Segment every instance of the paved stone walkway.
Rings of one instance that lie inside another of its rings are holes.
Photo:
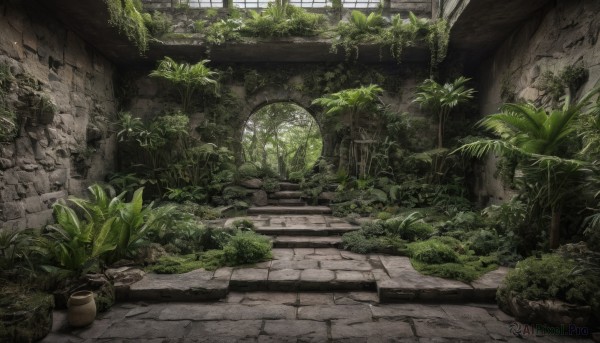
[[[240,293],[233,292],[221,301],[204,303],[119,303],[108,312],[100,315],[90,327],[74,330],[67,327],[65,311],[55,311],[53,332],[42,342],[166,342],[180,343],[193,342],[490,342],[494,341],[519,342],[591,342],[591,340],[577,340],[570,337],[542,337],[527,335],[522,338],[515,337],[510,330],[513,319],[502,312],[494,305],[471,304],[467,305],[379,304],[375,292],[317,293],[263,292]]]

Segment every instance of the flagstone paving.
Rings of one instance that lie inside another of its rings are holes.
[[[137,302],[119,303],[106,313],[100,314],[91,326],[81,329],[70,329],[66,323],[66,311],[55,311],[53,331],[41,342],[163,342],[167,343],[192,342],[490,342],[494,341],[517,342],[592,342],[585,339],[577,340],[571,337],[561,337],[526,335],[520,338],[510,333],[514,319],[502,312],[494,305],[470,304],[461,305],[393,304],[378,304],[376,295],[372,292],[326,292],[322,293],[288,292],[231,292],[222,301],[199,303],[153,303]]]

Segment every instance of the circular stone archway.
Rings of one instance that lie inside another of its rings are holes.
[[[323,153],[323,139],[319,123],[307,109],[290,100],[267,102],[258,106],[251,114],[243,127],[241,140],[242,154],[243,161],[252,163],[264,169],[269,170],[283,178],[302,174],[313,167]]]

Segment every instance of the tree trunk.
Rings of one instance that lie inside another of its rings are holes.
[[[439,149],[443,148],[443,121],[444,119],[442,114],[441,112],[439,116],[438,129],[438,147]]]
[[[549,237],[549,248],[554,249],[558,248],[560,241],[559,242],[560,228],[561,212],[560,208],[553,207],[551,211],[551,219]]]

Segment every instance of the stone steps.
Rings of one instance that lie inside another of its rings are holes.
[[[331,208],[326,206],[263,206],[261,207],[250,207],[247,211],[247,215],[309,215],[328,214],[332,214]]]
[[[487,274],[470,284],[421,274],[414,269],[407,257],[375,254],[367,255],[357,254],[333,248],[274,248],[273,253],[273,260],[246,266],[220,268],[215,271],[196,270],[185,274],[171,275],[147,274],[141,280],[126,287],[117,287],[117,299],[132,301],[155,301],[159,302],[186,301],[191,302],[223,299],[231,291],[259,292],[264,291],[377,291],[379,303],[449,303],[494,302],[497,288],[508,272],[508,268],[500,268]],[[288,240],[302,239],[308,237],[289,237]]]
[[[273,247],[276,248],[337,248],[341,246],[342,240],[341,236],[277,236],[272,238],[273,240]]]
[[[296,183],[286,182],[281,182],[279,183],[280,187],[280,190],[283,191],[299,191],[300,189],[300,185]]]
[[[346,226],[332,227],[302,226],[281,227],[258,227],[254,230],[260,234],[272,236],[340,236],[347,232],[358,230],[360,227],[350,225]]]
[[[307,206],[306,202],[305,202],[298,198],[299,199],[268,199],[268,204],[274,206]]]
[[[301,191],[280,191],[269,194],[269,198],[276,199],[299,199],[303,196],[303,192]]]

